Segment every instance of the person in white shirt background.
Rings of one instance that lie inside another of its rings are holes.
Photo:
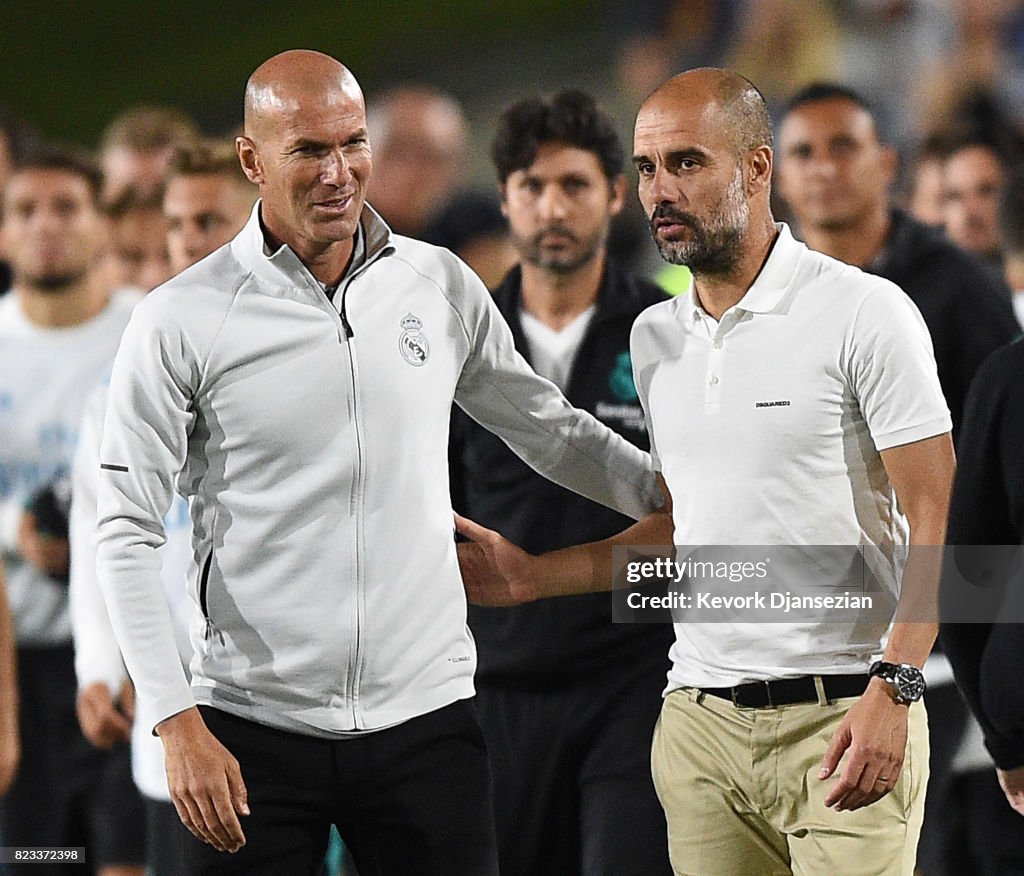
[[[71,462],[86,399],[109,366],[139,294],[110,288],[98,266],[107,238],[99,203],[100,174],[89,159],[59,147],[43,147],[16,166],[4,193],[0,245],[14,275],[12,292],[0,300],[0,533],[17,648],[22,759],[15,781],[0,804],[0,830],[5,844],[28,846],[89,846],[90,865],[106,876],[142,873],[143,809],[131,779],[128,746],[123,744],[108,751],[95,750],[80,733],[75,716],[75,688],[67,580],[69,556],[65,514]],[[54,865],[60,873],[76,865]]]

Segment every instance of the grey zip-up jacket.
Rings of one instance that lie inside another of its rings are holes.
[[[281,729],[329,736],[389,726],[472,695],[476,658],[456,556],[447,469],[448,426],[452,401],[501,437],[532,466],[559,483],[635,518],[655,509],[660,498],[648,456],[566,401],[552,384],[535,375],[515,350],[510,331],[478,278],[449,251],[392,233],[368,206],[361,220],[365,254],[349,271],[331,300],[288,246],[266,255],[257,206],[246,228],[230,243],[152,293],[136,308],[115,360],[102,445],[97,570],[126,663],[148,712],[160,721],[199,702]],[[193,561],[189,584],[194,609],[191,691],[177,657],[156,554],[174,489],[191,498]]]

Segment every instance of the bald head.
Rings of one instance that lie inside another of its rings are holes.
[[[363,97],[359,84],[351,72],[337,60],[325,54],[310,50],[288,50],[272,57],[259,66],[250,77],[246,86],[244,104],[244,127],[246,136],[258,141],[265,134],[268,124],[273,125],[282,117],[292,116],[300,112],[305,104],[314,101],[330,107],[348,108],[354,102],[363,110]]]
[[[657,88],[645,101],[640,110],[640,115],[646,111],[661,112],[667,111],[697,113],[718,125],[731,140],[738,154],[763,146],[771,147],[773,142],[771,119],[763,96],[751,82],[736,72],[720,68],[697,68],[676,75]]]

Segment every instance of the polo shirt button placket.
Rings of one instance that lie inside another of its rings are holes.
[[[709,372],[706,396],[706,405],[710,407],[718,407],[721,402],[721,378],[718,372],[721,367],[721,361],[712,355],[712,359],[709,363]]]
[[[719,323],[716,327],[716,331],[711,340],[711,349],[708,360],[708,381],[706,389],[706,408],[719,408],[721,401],[721,375],[724,358],[724,341],[721,335],[723,331],[723,324]]]

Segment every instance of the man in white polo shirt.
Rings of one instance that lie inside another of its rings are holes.
[[[639,193],[663,258],[690,267],[695,280],[689,294],[648,309],[634,324],[631,349],[638,390],[648,417],[656,465],[675,502],[670,515],[655,514],[612,539],[531,558],[491,532],[460,518],[458,528],[477,542],[461,551],[470,601],[493,604],[612,587],[610,545],[667,543],[687,545],[861,545],[882,561],[874,571],[884,589],[899,593],[901,548],[942,544],[953,465],[949,415],[939,387],[929,336],[917,309],[895,285],[809,250],[772,218],[769,201],[772,164],[771,125],[762,97],[748,81],[729,71],[702,68],[670,79],[644,102],[636,121],[634,162],[639,174]],[[654,778],[667,819],[674,871],[712,876],[825,873],[910,875],[921,823],[928,754],[920,672],[937,630],[920,609],[936,586],[935,554],[913,552],[903,573],[899,604],[883,650],[889,616],[863,616],[856,623],[804,618],[781,623],[677,623],[668,688],[653,748]],[[823,571],[821,585],[842,585]]]

